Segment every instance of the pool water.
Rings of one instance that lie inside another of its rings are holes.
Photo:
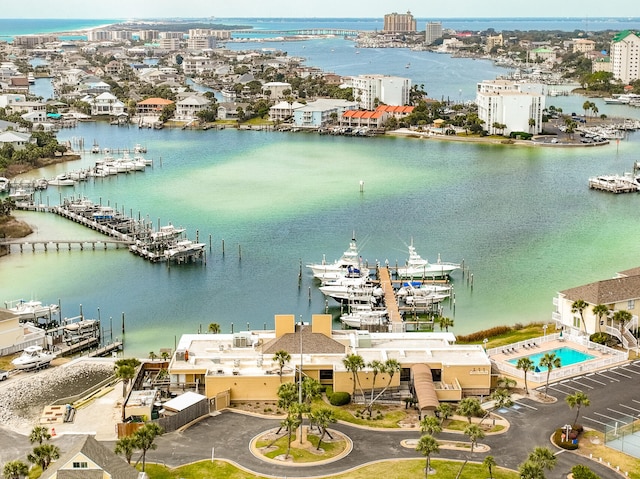
[[[578,363],[590,360],[596,357],[568,347],[562,347],[557,349],[544,351],[535,354],[522,356],[508,360],[507,362],[515,366],[520,358],[527,357],[533,362],[538,372],[539,371],[546,371],[547,367],[541,367],[539,363],[543,356],[548,353],[550,354],[554,354],[561,360],[561,367],[569,366]]]

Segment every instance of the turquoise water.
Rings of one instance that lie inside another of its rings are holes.
[[[595,356],[587,354],[577,350],[567,347],[563,347],[556,349],[542,352],[527,356],[521,356],[517,358],[510,359],[507,361],[515,366],[520,358],[527,357],[535,364],[538,370],[544,372],[548,368],[540,366],[540,361],[545,354],[554,354],[561,360],[561,367],[569,366],[578,363],[594,359]]]
[[[637,134],[617,147],[555,149],[477,145],[399,138],[351,138],[275,132],[154,130],[112,127],[103,123],[82,123],[75,129],[62,130],[59,138],[116,148],[145,143],[156,165],[145,172],[83,183],[75,189],[51,188],[37,197],[39,202],[55,204],[62,195],[82,195],[158,224],[172,223],[186,227],[192,240],[198,230],[202,242],[212,236],[212,249],[207,252],[207,265],[174,267],[146,262],[124,250],[16,253],[0,260],[1,301],[27,297],[55,303],[60,297],[64,316],[78,315],[80,303],[86,316],[113,317],[114,336],[120,336],[120,316],[125,312],[127,349],[143,356],[160,347],[173,347],[175,338],[218,321],[223,330],[272,327],[274,314],[295,314],[306,319],[325,310],[325,301],[306,268],[299,283],[300,264],[339,258],[355,230],[364,260],[404,263],[411,237],[419,253],[428,258],[465,263],[473,275],[473,289],[459,271],[454,276],[455,304],[445,304],[445,313],[455,319],[454,333],[462,334],[499,324],[549,320],[557,291],[613,275],[617,271],[638,265],[638,195],[609,195],[588,190],[587,179],[591,174],[629,170],[637,154]],[[56,217],[33,213],[19,215],[38,226],[35,239],[92,237],[96,234]],[[28,177],[51,177],[60,172],[90,166],[96,158],[88,153],[82,160],[29,173]],[[330,312],[337,317],[340,311],[330,303]],[[359,192],[359,181],[365,181],[364,193]]]

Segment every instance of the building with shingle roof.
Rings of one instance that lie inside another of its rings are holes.
[[[41,475],[41,479],[102,479],[106,477],[113,479],[138,479],[141,473],[108,448],[100,444],[93,436],[87,435],[84,439],[75,444],[69,451],[65,453],[56,461]]]
[[[630,332],[638,328],[638,314],[640,310],[640,268],[633,268],[619,273],[614,278],[602,280],[560,291],[553,301],[555,308],[552,317],[556,325],[556,329],[565,329],[576,333],[591,334],[598,332],[606,332],[616,337],[627,347],[637,347],[637,341]],[[614,312],[620,310],[629,311],[634,318],[625,325],[614,324],[613,318]],[[592,312],[595,305],[604,305],[610,310],[609,314],[600,318]],[[587,305],[582,312],[572,311],[574,303],[580,300],[584,301]]]

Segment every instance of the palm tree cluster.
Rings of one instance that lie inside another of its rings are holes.
[[[533,452],[529,454],[528,458],[519,467],[520,479],[545,479],[544,471],[553,469],[557,463],[557,459],[553,452],[547,448],[541,447],[536,447]]]
[[[115,446],[114,452],[119,455],[123,455],[130,465],[134,451],[139,450],[143,453],[141,455],[142,465],[142,471],[145,472],[146,460],[146,454],[148,450],[154,450],[158,447],[154,440],[165,432],[163,428],[156,423],[150,422],[138,429],[130,436],[126,436],[118,440]]]
[[[39,466],[43,472],[49,467],[52,462],[60,458],[61,450],[56,446],[47,442],[53,437],[46,426],[35,426],[31,432],[29,438],[31,444],[37,444],[27,456],[27,460],[32,463]],[[7,479],[19,479],[29,474],[29,466],[21,460],[15,460],[4,463],[3,472],[3,476]]]
[[[377,360],[373,360],[367,364],[360,355],[354,354],[350,354],[343,359],[343,364],[347,370],[352,374],[353,385],[352,398],[355,398],[357,387],[360,391],[365,406],[361,413],[367,412],[371,418],[374,404],[390,387],[395,375],[400,372],[401,367],[398,361],[394,359],[388,359],[384,362]],[[365,367],[370,369],[372,374],[371,389],[368,401],[361,384],[359,374]],[[387,384],[375,395],[377,377],[381,374],[387,374]]]

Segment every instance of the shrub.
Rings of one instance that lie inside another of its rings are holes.
[[[329,401],[333,393],[333,389],[332,386],[326,386],[325,393]]]
[[[480,342],[486,338],[490,338],[502,335],[510,332],[512,328],[510,326],[506,326],[498,326],[466,335],[462,335],[457,337],[457,343],[465,343]]]
[[[553,436],[553,441],[557,446],[567,450],[574,450],[578,449],[578,445],[576,441],[575,445],[571,440],[562,440],[563,436],[563,428],[558,428],[555,432]]]
[[[574,479],[599,479],[599,476],[598,476],[586,466],[578,464],[574,466],[571,470]]]
[[[335,406],[342,406],[350,403],[351,399],[351,397],[349,393],[345,392],[335,392],[330,396],[329,400],[331,404]]]

